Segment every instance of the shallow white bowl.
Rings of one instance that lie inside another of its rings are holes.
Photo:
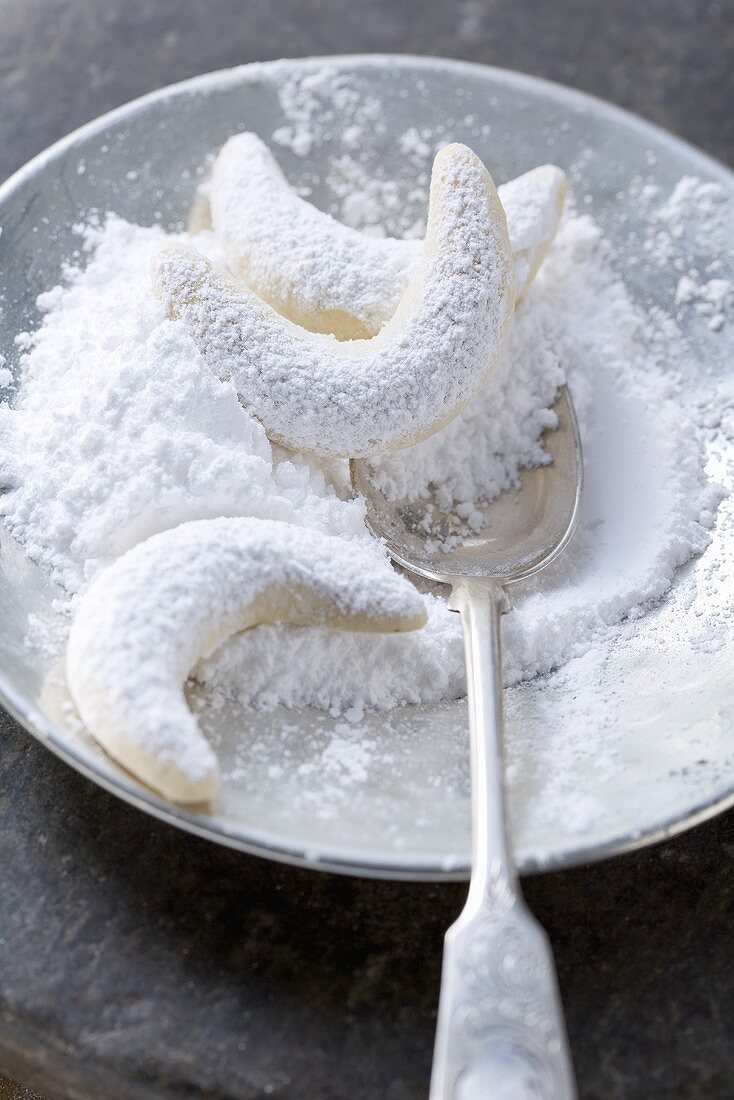
[[[88,738],[68,732],[58,693],[48,689],[48,656],[27,642],[28,615],[49,617],[52,588],[6,534],[0,542],[0,697],[27,729],[74,768],[141,809],[217,842],[285,861],[359,874],[411,878],[463,877],[469,862],[468,736],[464,703],[404,708],[364,719],[364,738],[372,748],[364,776],[339,777],[323,763],[322,752],[334,735],[334,719],[314,711],[218,714],[211,724],[226,772],[236,757],[247,765],[227,781],[215,805],[199,813],[170,806],[113,764]],[[599,670],[599,691],[616,700],[610,728],[592,728],[559,775],[549,746],[565,736],[569,700],[562,675],[554,674],[508,691],[508,752],[514,767],[509,806],[517,859],[525,872],[599,859],[677,832],[734,803],[733,639],[730,626],[718,651],[708,653],[680,641],[681,605],[667,599],[639,626],[634,645],[611,649]],[[92,208],[114,211],[141,224],[184,225],[196,187],[195,169],[236,129],[254,129],[267,139],[284,121],[275,90],[272,64],[207,75],[154,93],[81,128],[30,162],[0,189],[4,307],[1,349],[12,365],[18,358],[12,335],[37,324],[36,296],[58,280],[61,265],[77,245],[71,226]],[[573,187],[613,243],[640,229],[638,212],[626,194],[631,178],[651,175],[668,190],[686,173],[734,187],[732,173],[683,142],[609,105],[559,86],[505,71],[444,60],[397,57],[356,57],[279,63],[278,73],[335,64],[388,105],[386,135],[373,135],[375,162],[397,172],[395,134],[453,117],[450,136],[474,146],[500,182],[547,159],[574,168]],[[686,334],[702,367],[679,395],[688,404],[729,371],[734,351],[730,332],[707,335],[701,325]],[[654,270],[620,251],[618,265],[637,302],[669,308],[677,275]],[[678,573],[676,586],[691,590],[688,614],[711,615],[703,578],[710,555],[730,551],[720,529],[705,556]],[[287,173],[317,172],[336,146],[326,141],[302,161],[283,149],[277,153]],[[588,792],[602,807],[586,825],[564,814],[563,791]],[[598,768],[599,758],[611,743],[615,766]]]

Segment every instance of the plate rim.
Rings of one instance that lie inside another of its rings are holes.
[[[544,78],[496,66],[448,58],[406,54],[380,53],[320,55],[251,62],[202,74],[153,90],[110,110],[69,132],[27,161],[0,185],[0,206],[47,164],[72,150],[75,145],[132,116],[149,105],[181,95],[202,93],[247,82],[251,73],[279,68],[332,65],[339,66],[385,67],[466,73],[535,91],[575,109],[581,106],[614,120],[679,153],[734,190],[734,171],[690,142],[624,108],[589,93]],[[105,774],[71,744],[62,740],[52,722],[34,705],[28,705],[0,667],[0,703],[35,739],[83,776],[142,812],[204,839],[250,854],[290,865],[353,876],[409,881],[453,881],[467,879],[471,862],[465,857],[449,862],[413,855],[408,863],[398,852],[348,854],[343,847],[320,843],[318,852],[294,844],[292,838],[248,828],[247,836],[226,831],[221,820],[168,803],[124,774]],[[514,854],[523,874],[547,872],[596,862],[655,844],[695,827],[734,806],[734,778],[729,785],[657,825],[612,840],[557,848],[541,860],[520,850]]]

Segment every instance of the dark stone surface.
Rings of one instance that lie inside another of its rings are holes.
[[[0,1066],[50,1097],[204,1097],[249,1100],[271,1095],[302,1100],[417,1100],[426,1096],[443,932],[462,905],[464,887],[375,883],[268,865],[181,834],[120,803],[68,769],[8,722],[4,725],[0,763],[0,861],[4,879],[0,910]],[[730,1100],[734,1092],[732,929],[734,925],[734,817],[728,814],[672,843],[594,867],[525,881],[527,898],[553,939],[583,1100]]]
[[[48,1097],[245,1100],[279,1095],[290,1100],[415,1100],[426,1096],[443,932],[462,904],[463,887],[370,883],[283,868],[208,845],[141,815],[72,773],[3,715],[0,738],[0,1068]],[[2,177],[67,130],[140,93],[191,74],[254,59],[311,53],[390,51],[442,54],[506,65],[570,83],[636,110],[729,161],[734,160],[733,24],[728,4],[687,0],[623,0],[604,6],[581,0],[372,1],[368,3],[160,0],[0,0],[0,173]],[[731,1100],[734,1093],[734,817],[731,813],[673,842],[599,866],[528,880],[527,898],[554,941],[582,1100]]]
[[[0,0],[0,173],[6,175],[53,140],[96,115],[152,89],[199,73],[254,60],[322,53],[393,52],[442,55],[514,68],[576,86],[629,108],[691,140],[722,160],[734,161],[734,114],[732,110],[734,35],[731,0],[619,0],[606,4],[581,0],[313,0]]]

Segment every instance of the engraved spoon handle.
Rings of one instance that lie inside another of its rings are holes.
[[[446,935],[430,1100],[575,1100],[576,1091],[550,945],[544,933],[522,902],[507,838],[503,783],[503,691],[499,620],[507,599],[499,585],[467,581],[455,585],[449,606],[461,613],[465,639],[471,740],[473,836],[472,877],[465,909]]]

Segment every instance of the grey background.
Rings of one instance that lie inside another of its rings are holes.
[[[463,887],[369,883],[286,869],[213,847],[149,819],[92,786],[45,752],[8,717],[0,717],[0,1069],[51,1098],[193,1097],[238,1100],[278,1096],[295,1100],[410,1100],[426,1097],[443,931],[462,905]],[[625,0],[604,4],[583,0],[423,0],[364,0],[350,3],[205,0],[0,0],[0,177],[82,122],[141,93],[197,73],[251,60],[316,53],[387,51],[439,54],[503,65],[562,81],[617,102],[669,128],[730,163],[734,162],[734,23],[731,3],[684,0]],[[728,814],[676,841],[599,866],[528,880],[527,898],[553,937],[582,1100],[730,1100],[734,1095],[734,815]]]

